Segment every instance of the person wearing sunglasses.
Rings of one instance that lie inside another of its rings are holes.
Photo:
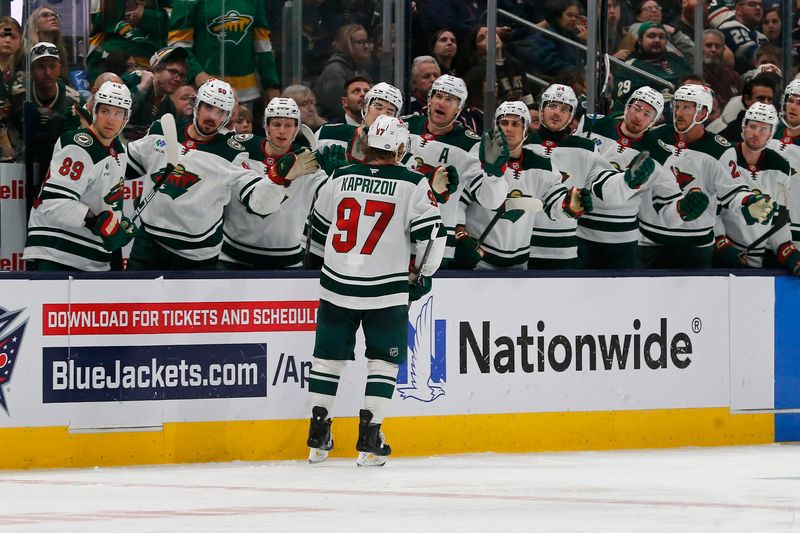
[[[62,71],[60,76],[65,83],[69,83],[68,70],[66,67],[68,63],[67,49],[61,34],[61,16],[51,8],[47,7],[41,7],[32,11],[27,20],[23,34],[23,46],[25,54],[29,54],[32,48],[37,44],[41,42],[51,43],[57,47],[62,66]],[[28,67],[23,63],[17,67],[21,70],[25,70]]]
[[[176,114],[176,106],[170,97],[187,79],[187,52],[184,48],[176,47],[166,47],[155,53],[150,59],[148,70],[137,70],[122,77],[132,94],[132,100],[131,119],[126,128],[124,134],[129,141],[138,139],[144,136],[152,123],[167,113]]]

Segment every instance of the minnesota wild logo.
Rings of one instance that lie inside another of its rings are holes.
[[[254,21],[254,17],[249,15],[242,14],[235,10],[231,10],[225,14],[218,17],[210,21],[207,27],[208,32],[217,37],[220,41],[233,43],[238,45],[247,34]]]
[[[688,173],[680,171],[677,166],[671,166],[670,169],[675,177],[680,189],[683,190],[692,182],[696,179],[694,176]]]
[[[124,184],[122,179],[110,190],[110,192],[104,196],[104,200],[105,204],[112,206],[112,209],[121,210],[122,208],[124,196]]]
[[[520,219],[526,212],[522,209],[511,209],[506,211],[501,217],[501,219],[509,220],[512,224],[513,223]],[[525,196],[522,191],[516,189],[509,192],[508,198],[520,198]]]
[[[189,189],[201,180],[196,174],[186,171],[183,165],[179,164],[167,178],[159,190],[159,192],[166,194],[173,199],[176,199],[185,193]],[[159,177],[158,173],[151,174],[151,179],[155,184]]]
[[[414,170],[429,177],[433,175],[434,167],[426,163],[423,158],[419,157],[414,157],[413,171]]]

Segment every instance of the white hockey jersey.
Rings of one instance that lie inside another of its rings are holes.
[[[318,190],[327,178],[321,169],[315,173],[297,177],[285,191],[288,195],[277,210],[267,215],[258,215],[247,208],[241,201],[231,201],[224,209],[223,241],[220,260],[243,264],[263,269],[302,268],[305,244],[304,231],[312,204]],[[274,163],[273,158],[266,156],[264,146],[265,138],[248,134],[240,134],[233,137],[248,149],[248,159],[245,163],[251,168],[256,168],[260,165],[270,165]],[[235,187],[233,195],[238,196],[240,191]]]
[[[345,149],[348,160],[352,162],[363,162],[364,158],[363,145],[363,139],[357,140],[358,130],[358,126],[342,123],[336,124],[324,124],[315,134],[317,141],[318,149],[328,146],[341,146]]]
[[[652,133],[655,143],[652,153],[658,159],[667,156],[662,165],[662,172],[671,174],[683,193],[698,187],[709,196],[709,203],[706,211],[695,220],[684,222],[680,227],[668,226],[660,219],[659,214],[651,205],[643,203],[640,212],[641,246],[668,245],[691,247],[701,247],[712,246],[714,242],[714,228],[719,210],[730,209],[733,216],[744,217],[741,210],[743,199],[751,193],[742,179],[737,163],[736,152],[733,146],[721,136],[712,134],[706,131],[703,137],[689,144],[679,139],[671,124],[657,127]]]
[[[127,155],[118,138],[108,147],[104,146],[88,128],[66,132],[56,142],[49,170],[29,217],[27,241],[23,256],[25,260],[43,259],[55,262],[85,271],[108,271],[112,253],[104,247],[102,239],[84,226],[84,219],[89,211],[96,215],[105,210],[114,211],[119,219],[122,215],[124,177],[127,165]]]
[[[552,220],[570,220],[563,209],[563,203],[568,192],[566,187],[561,183],[561,173],[553,168],[550,159],[538,155],[527,149],[523,149],[520,158],[510,160],[504,175],[509,187],[509,198],[530,197],[540,199],[544,206],[544,211]],[[502,215],[481,244],[485,255],[475,269],[526,269],[530,253],[532,231],[537,214],[519,210],[509,210]],[[466,190],[460,201],[465,205],[465,219],[458,222],[464,224],[468,233],[476,239],[481,235],[496,215],[498,211],[487,209],[475,201],[474,196]]]
[[[182,257],[197,261],[212,259],[220,254],[223,231],[223,208],[230,202],[232,189],[237,190],[237,198],[255,213],[267,215],[278,209],[285,196],[284,187],[264,177],[260,169],[250,169],[240,164],[248,158],[245,148],[236,139],[219,134],[207,142],[198,142],[187,134],[188,122],[178,125],[178,141],[181,145],[180,156],[176,168],[163,184],[141,215],[142,226],[161,246]],[[160,121],[155,121],[146,137],[128,144],[129,161],[134,177],[146,174],[151,177],[146,182],[144,196],[148,194],[166,164],[165,143]]]
[[[789,172],[789,191],[788,206],[790,217],[790,228],[792,239],[796,246],[800,246],[800,136],[796,137],[789,136],[782,125],[776,132],[775,137],[769,142],[768,147],[774,150],[780,155],[788,161],[790,167]]]
[[[442,259],[444,241],[439,208],[425,176],[398,165],[375,165],[353,164],[336,170],[320,190],[314,206],[312,221],[312,253],[325,258],[320,277],[320,299],[348,309],[375,309],[408,304],[409,262],[413,251],[420,262],[434,228],[439,224],[439,232],[421,273],[429,277],[436,271]]]
[[[749,165],[744,158],[739,145],[736,149],[738,167],[744,181],[754,193],[768,194],[772,199],[781,203],[785,201],[789,180],[789,163],[770,148],[766,148],[762,153],[757,164]],[[726,209],[721,216],[725,232],[732,244],[740,251],[744,249],[770,230],[772,224],[758,224],[746,225],[742,217]],[[791,240],[791,233],[787,224],[777,231],[765,241],[746,254],[745,258],[750,267],[762,267],[766,249],[770,250],[776,254],[780,245]]]

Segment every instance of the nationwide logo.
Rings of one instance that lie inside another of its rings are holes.
[[[27,325],[27,318],[19,325],[12,329],[10,327],[15,320],[25,309],[10,311],[0,308],[0,406],[8,415],[9,413],[4,395],[3,388],[11,382],[13,371],[18,355],[25,329]]]
[[[167,178],[159,191],[169,196],[173,199],[176,199],[184,194],[189,189],[201,180],[196,174],[186,171],[183,165],[179,164]],[[154,183],[157,183],[160,174],[155,173],[150,176]]]
[[[238,11],[233,10],[212,20],[207,27],[209,33],[217,37],[220,41],[233,43],[238,45],[247,34],[254,21],[252,16],[239,13]]]
[[[406,363],[400,366],[398,373],[397,390],[403,400],[412,399],[424,402],[431,402],[445,394],[446,376],[446,321],[433,319],[433,297],[431,296],[419,307],[419,311],[413,323],[409,322],[408,358]]]

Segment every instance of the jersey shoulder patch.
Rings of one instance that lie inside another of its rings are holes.
[[[725,138],[720,135],[715,135],[714,139],[717,143],[726,148],[731,146],[731,143]]]
[[[466,136],[476,140],[480,140],[482,138],[481,137],[471,130],[467,129],[466,132]]]
[[[84,131],[78,131],[74,133],[73,138],[74,143],[85,148],[94,145],[94,140],[91,135]]]
[[[233,139],[239,142],[239,143],[243,143],[248,141],[254,137],[254,135],[252,134],[246,133],[248,134],[237,134],[233,136]]]
[[[234,137],[230,137],[232,138],[228,138],[227,142],[228,146],[229,146],[235,150],[240,151],[245,151],[245,147]]]

